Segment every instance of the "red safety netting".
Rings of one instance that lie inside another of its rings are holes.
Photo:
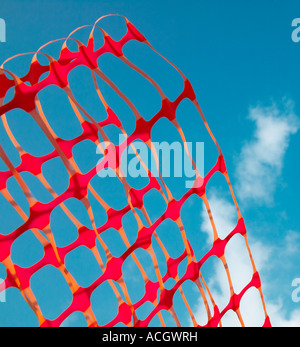
[[[0,70],[0,116],[6,131],[12,143],[19,153],[22,162],[16,168],[0,145],[0,156],[9,170],[0,172],[0,192],[24,220],[24,224],[8,235],[0,235],[0,260],[8,270],[4,286],[18,288],[38,318],[40,326],[58,326],[74,312],[79,311],[84,314],[89,326],[99,326],[91,306],[91,296],[94,290],[104,282],[109,283],[118,301],[118,315],[106,326],[114,326],[119,323],[136,327],[147,326],[156,315],[162,326],[166,325],[161,311],[168,310],[179,327],[180,319],[173,306],[173,299],[176,292],[180,294],[186,306],[194,326],[199,326],[192,309],[187,301],[182,286],[186,281],[194,281],[205,304],[207,315],[207,326],[220,326],[222,318],[230,309],[235,312],[242,325],[244,325],[240,309],[240,303],[245,293],[251,288],[256,288],[260,294],[265,315],[265,326],[271,326],[262,295],[260,278],[253,261],[247,239],[246,228],[231,186],[222,152],[209,128],[197,101],[192,86],[182,72],[171,63],[167,61],[180,74],[184,81],[184,89],[175,101],[170,101],[156,82],[124,56],[122,50],[126,43],[133,40],[146,44],[157,53],[142,34],[126,19],[127,33],[120,41],[116,41],[97,25],[99,20],[94,24],[87,46],[75,39],[79,48],[77,52],[70,51],[66,44],[74,32],[64,41],[58,61],[40,50],[34,55],[28,74],[21,78],[5,69],[3,64]],[[132,188],[121,174],[120,162],[116,162],[111,168],[123,184],[129,204],[118,212],[106,203],[92,186],[91,181],[101,169],[113,162],[105,160],[109,152],[108,147],[112,146],[120,156],[129,144],[134,150],[134,140],[140,140],[147,144],[157,159],[151,140],[151,130],[158,120],[165,117],[175,126],[184,142],[184,134],[176,119],[176,111],[183,99],[189,99],[195,106],[210,136],[218,150],[219,156],[215,165],[204,178],[200,176],[191,157],[196,173],[195,185],[179,200],[175,200],[162,177],[154,177],[148,168],[144,165],[149,177],[149,184],[139,190]],[[162,109],[150,120],[145,120],[131,102],[98,67],[97,59],[105,53],[111,53],[148,80],[160,94],[162,101]],[[52,321],[45,318],[30,287],[30,280],[33,274],[49,264],[60,270],[69,286],[73,296],[72,304],[56,319]],[[51,85],[59,86],[67,95],[71,105],[82,127],[82,135],[69,141],[59,138],[51,128],[44,113],[38,97],[39,92]],[[204,203],[214,232],[214,241],[210,250],[201,260],[197,261],[186,234],[181,218],[181,208],[191,195],[197,195]],[[224,239],[219,238],[206,194],[206,187],[209,180],[218,171],[224,176],[230,189],[238,215],[238,222],[235,229]],[[17,141],[7,122],[6,113],[19,108],[30,114],[54,147],[53,152],[41,157],[36,157],[26,152]],[[68,82],[68,74],[75,68],[82,65],[88,67],[91,72],[99,98],[107,111],[106,121],[97,122],[79,103],[74,96]],[[253,278],[239,294],[234,291],[225,255],[225,248],[235,234],[242,235],[248,250],[253,269]],[[88,247],[94,254],[102,270],[103,274],[87,288],[80,287],[65,266],[65,256],[80,245]],[[230,289],[230,295],[227,306],[221,311],[215,303],[210,290],[201,273],[202,265],[213,256],[220,258],[226,272]],[[44,247],[44,257],[30,268],[23,268],[14,264],[11,259],[11,248],[16,239],[27,230],[31,230]],[[127,135],[118,117],[105,100],[97,83],[96,76],[109,85],[128,104],[136,119],[136,127],[131,135]],[[50,216],[59,205],[78,230],[78,239],[66,247],[57,247],[50,226]],[[101,150],[104,159],[88,173],[84,174],[80,171],[73,157],[72,150],[76,144],[87,139],[94,142]],[[156,228],[166,219],[170,219],[178,225],[185,247],[184,253],[176,259],[171,258],[156,232]],[[69,187],[63,194],[58,196],[42,174],[42,165],[53,158],[60,158],[69,175]],[[144,279],[145,285],[145,295],[137,302],[132,302],[123,277],[122,267],[127,257],[132,257]],[[157,189],[166,201],[167,207],[166,212],[152,224],[143,203],[143,196],[153,188]],[[36,200],[21,176],[24,171],[35,175],[54,198],[47,205]],[[126,252],[118,258],[112,256],[108,247],[102,239],[100,234],[112,227],[118,231],[127,248]],[[83,226],[64,203],[71,198],[79,199],[84,205],[92,222],[92,229]],[[30,206],[29,217],[11,196],[7,187],[7,182],[13,176],[24,192]],[[144,249],[150,254],[157,276],[158,282],[151,282],[135,253],[136,249]],[[134,243],[130,244],[122,224],[122,217],[131,210],[138,224],[138,236]],[[88,192],[105,208],[108,218],[105,224],[97,228],[89,199]],[[126,138],[126,145],[114,146],[102,128],[112,124],[117,126]],[[165,257],[167,271],[162,275],[152,244],[152,237],[156,239]],[[154,308],[145,320],[140,320],[136,311],[147,302],[153,303]],[[94,33],[97,28],[103,33],[104,45],[95,50]],[[42,66],[37,59],[37,54],[42,54],[50,60],[48,66]],[[106,265],[102,259],[96,246],[97,239],[105,252],[107,259]],[[186,272],[180,278],[178,267],[183,260],[187,260]],[[10,89],[14,89],[14,98],[5,104],[4,99]],[[169,278],[175,280],[175,284],[170,290],[164,287]],[[141,211],[149,226],[144,225],[136,210]],[[102,148],[99,134],[108,143],[107,148]],[[41,75],[48,73],[47,77],[41,80]]]

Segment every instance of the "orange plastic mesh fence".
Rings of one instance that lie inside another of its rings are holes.
[[[222,152],[209,127],[200,108],[191,84],[181,71],[156,51],[139,31],[126,19],[127,32],[121,40],[116,41],[97,25],[102,18],[94,24],[87,45],[71,37],[78,29],[65,39],[58,60],[40,50],[34,54],[28,74],[22,78],[5,69],[3,64],[0,70],[0,114],[2,123],[11,142],[19,154],[21,164],[15,167],[1,145],[0,156],[7,167],[6,171],[0,171],[0,192],[25,222],[8,235],[0,235],[0,260],[7,269],[5,288],[15,287],[19,289],[23,297],[37,316],[40,326],[60,326],[73,312],[83,312],[89,326],[99,326],[91,305],[91,296],[96,288],[105,282],[109,284],[118,301],[118,314],[105,326],[114,326],[120,323],[134,327],[148,326],[156,316],[162,326],[166,326],[163,311],[169,312],[177,326],[181,326],[181,314],[174,309],[174,294],[182,298],[194,327],[200,325],[183,289],[185,282],[192,281],[196,285],[207,312],[207,326],[221,326],[224,315],[231,310],[235,312],[241,324],[245,325],[240,310],[241,299],[250,288],[256,288],[260,294],[265,315],[264,327],[270,325],[263,298],[260,279],[250,252],[244,222],[231,186]],[[157,177],[153,175],[136,150],[134,140],[143,141],[150,149],[160,172],[158,156],[151,140],[151,129],[160,120],[166,117],[175,127],[184,143],[185,136],[176,118],[176,110],[184,99],[189,99],[194,105],[219,153],[218,160],[205,177],[201,177],[189,151],[185,149],[196,173],[194,185],[178,200],[174,199],[161,174]],[[149,120],[144,119],[130,100],[101,70],[97,63],[98,58],[105,53],[111,53],[153,85],[161,97],[162,106],[159,112]],[[184,81],[184,90],[174,101],[170,101],[155,80],[127,59],[123,53],[123,46],[133,39],[147,45],[175,69]],[[30,285],[31,276],[47,265],[51,265],[59,270],[68,284],[73,296],[72,304],[54,320],[45,319]],[[82,135],[70,140],[65,140],[57,136],[48,122],[39,99],[39,92],[51,85],[55,85],[65,92],[72,108],[82,127]],[[188,239],[181,216],[181,207],[193,195],[202,199],[210,219],[214,240],[211,248],[201,259],[197,259]],[[219,172],[225,177],[238,213],[238,223],[225,239],[220,239],[206,194],[206,186],[212,176]],[[53,152],[40,157],[29,154],[21,147],[9,126],[6,114],[15,109],[21,109],[29,114],[38,125],[54,148]],[[107,112],[107,119],[98,123],[76,99],[69,85],[68,74],[77,66],[85,66],[90,70],[98,96]],[[243,236],[253,268],[253,277],[240,293],[235,293],[225,255],[225,250],[232,237],[238,234]],[[87,288],[80,287],[65,265],[65,256],[81,245],[87,247],[92,251],[103,273]],[[92,185],[91,180],[103,169],[109,167],[114,172],[125,189],[128,205],[120,210],[114,209],[108,205]],[[216,304],[210,289],[201,272],[203,264],[214,256],[221,260],[227,275],[230,292],[227,305],[221,310]],[[44,248],[44,257],[30,268],[22,268],[11,261],[11,248],[17,238],[28,230],[32,231]],[[132,188],[122,173],[120,161],[107,160],[110,153],[117,153],[119,158],[127,147],[131,147],[147,173],[150,182],[141,189]],[[131,135],[127,135],[119,118],[105,99],[97,82],[97,78],[101,79],[128,105],[135,117],[136,126]],[[78,230],[78,239],[65,247],[57,247],[50,225],[53,210],[59,206]],[[96,143],[104,158],[93,169],[84,174],[79,169],[72,153],[74,146],[86,139]],[[167,219],[174,221],[180,230],[185,249],[177,259],[171,257],[156,231],[160,224]],[[43,175],[42,166],[52,158],[59,158],[70,176],[68,188],[61,195],[57,194]],[[129,257],[134,261],[144,281],[144,294],[138,302],[132,302],[123,274],[123,264]],[[144,206],[143,197],[152,189],[158,190],[166,202],[167,208],[159,218],[152,223]],[[22,177],[25,172],[32,173],[54,197],[49,203],[42,203],[35,198]],[[120,257],[114,257],[100,235],[111,228],[117,230],[127,249]],[[90,218],[92,228],[85,227],[64,203],[72,197],[82,202]],[[12,176],[16,180],[28,200],[30,211],[29,216],[10,194],[7,183]],[[130,210],[138,223],[138,232],[135,242],[130,243],[121,220]],[[150,280],[136,253],[138,249],[146,250],[151,257],[157,281]],[[107,222],[101,226],[96,226],[94,213],[90,201],[91,195],[106,210]],[[103,128],[107,125],[113,125],[119,128],[126,140],[117,146],[112,143]],[[165,258],[165,272],[159,265],[153,245],[154,238]],[[145,319],[140,319],[137,310],[146,303],[153,303],[153,309]],[[105,42],[101,48],[95,49],[95,30],[101,30]],[[77,53],[70,51],[66,43],[73,39],[78,45]],[[37,58],[39,54],[49,59],[49,65],[41,65]],[[14,90],[14,97],[5,104],[4,99],[10,90]],[[101,256],[97,242],[105,252],[106,262]],[[184,273],[180,275],[179,264],[186,264]],[[173,279],[174,286],[166,288],[166,281]],[[46,72],[48,77],[41,78]]]

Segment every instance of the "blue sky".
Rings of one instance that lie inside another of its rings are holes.
[[[191,82],[209,124],[223,151],[231,178],[248,228],[250,242],[262,276],[263,288],[272,321],[278,325],[300,325],[300,306],[291,300],[293,279],[300,277],[299,262],[299,250],[300,236],[298,211],[299,203],[298,156],[299,142],[300,92],[298,87],[300,44],[292,41],[292,20],[300,16],[300,1],[234,1],[199,0],[185,2],[181,1],[152,1],[148,3],[139,1],[28,1],[2,0],[0,17],[6,20],[7,42],[0,44],[0,61],[19,53],[35,51],[44,43],[67,35],[78,26],[94,23],[97,18],[109,13],[118,13],[124,15],[141,31],[157,50],[179,67]],[[130,46],[126,52],[133,61],[152,72],[172,98],[181,87],[180,82],[168,69],[164,70],[162,62],[156,61],[154,65],[144,50],[139,57],[136,46]],[[36,321],[19,296],[12,289],[6,304],[1,302],[0,325],[35,325]],[[62,137],[69,138],[78,135],[78,124],[71,127],[64,126],[72,123],[72,118],[66,108],[63,117],[56,118],[56,109],[46,102],[50,97],[55,98],[57,108],[64,105],[63,96],[55,89],[40,95],[52,123]],[[138,98],[138,79],[126,83],[118,75],[118,62],[102,59],[101,66],[107,74],[136,99],[140,110],[155,113],[157,105],[154,93],[149,99]],[[211,184],[209,196],[213,201],[212,208],[222,228],[230,227],[234,223],[232,204],[217,177]],[[51,319],[58,314],[55,308],[67,306],[70,299],[62,284],[53,289],[51,297],[57,299],[49,303],[40,284],[40,278],[36,278],[31,285],[36,287],[37,297]],[[182,217],[191,231],[197,229],[205,247],[207,224],[202,210],[191,202],[193,214],[186,207]],[[30,121],[17,122],[23,114],[16,112],[10,121],[15,132],[24,138],[24,131],[31,129],[38,141],[38,129],[33,128]],[[84,71],[77,70],[69,79],[75,95],[84,103],[88,89],[81,89],[75,82],[84,75]],[[57,224],[53,227],[62,245],[71,241],[74,236],[70,226],[70,233],[63,236],[59,229],[64,219],[57,210]],[[18,261],[26,261],[28,254],[39,256],[38,250],[29,234],[24,242],[26,249]],[[20,75],[27,73],[26,58],[6,65]],[[82,269],[78,273],[79,278],[84,270],[90,278],[82,279],[84,286],[95,279],[97,269],[91,257],[89,271]],[[89,259],[84,249],[79,252],[70,263],[70,270],[76,271],[82,259]],[[49,167],[45,173],[58,191],[63,192],[65,187],[63,182],[56,181],[53,174],[54,169]],[[107,92],[126,121],[126,127],[132,131],[132,124],[126,116],[127,110]],[[100,288],[95,298],[98,317],[102,317],[105,307],[97,304],[101,297],[101,289],[109,296],[109,288]],[[123,28],[117,20],[107,24],[107,31],[117,36]],[[214,153],[206,137],[205,166],[209,168]],[[47,145],[28,144],[23,144],[39,155],[48,151]],[[50,270],[40,274],[46,285],[55,281],[56,272]],[[1,214],[1,233],[6,234],[10,226],[3,219],[6,210],[3,202]],[[216,296],[224,294],[221,280],[210,283],[216,290]],[[184,122],[186,113],[191,112],[188,105],[183,105],[178,117]],[[196,130],[189,128],[186,133],[195,142],[200,134]],[[75,156],[84,168],[89,170],[89,163],[79,155],[82,149]],[[97,161],[94,148],[87,143],[85,149]],[[104,189],[102,193],[113,202],[116,198],[111,192]],[[70,208],[78,213],[78,207],[74,201],[70,201]],[[116,253],[121,252],[123,246],[112,244]],[[88,103],[91,113],[96,109],[96,103]],[[84,224],[89,222],[83,210],[81,217]],[[78,316],[72,321],[80,325],[82,317]],[[164,132],[158,130],[156,134],[158,139],[163,137]],[[47,196],[36,189],[36,193],[46,200]],[[28,177],[28,181],[35,190],[34,180]],[[133,222],[128,221],[128,228],[134,229]],[[191,298],[193,305],[197,306],[197,299]],[[26,204],[20,197],[20,202],[26,210]],[[63,168],[54,167],[63,175]],[[99,211],[99,220],[106,217]],[[176,243],[170,246],[176,252]],[[237,262],[233,255],[232,264]],[[113,129],[106,129],[113,135]],[[6,141],[1,131],[2,141]],[[122,200],[116,199],[121,206]]]

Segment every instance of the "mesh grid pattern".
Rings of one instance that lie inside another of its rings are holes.
[[[190,83],[181,71],[157,52],[140,32],[125,18],[128,31],[120,41],[116,41],[97,25],[99,20],[92,27],[91,35],[86,45],[75,39],[79,48],[77,52],[71,52],[64,41],[58,61],[40,50],[34,55],[28,74],[21,78],[5,69],[3,65],[0,71],[0,113],[2,122],[11,142],[18,152],[22,163],[16,168],[0,145],[0,156],[9,170],[0,172],[0,191],[25,222],[9,235],[0,235],[0,260],[7,268],[6,288],[13,287],[18,288],[26,301],[37,316],[40,326],[58,326],[75,311],[83,312],[89,326],[99,326],[91,305],[91,296],[95,289],[105,282],[109,284],[118,301],[118,315],[106,326],[114,326],[120,323],[134,327],[148,326],[154,317],[158,317],[162,326],[167,326],[162,314],[164,310],[169,312],[177,326],[181,325],[180,314],[174,310],[173,300],[176,292],[182,297],[194,326],[200,326],[182,288],[184,283],[190,281],[195,282],[207,311],[207,326],[221,326],[223,316],[230,310],[235,312],[241,324],[245,325],[240,310],[240,302],[245,293],[251,288],[256,288],[260,294],[265,315],[265,326],[270,326],[270,321],[266,311],[259,277],[248,244],[246,230],[228,175],[222,152],[205,119]],[[161,118],[167,118],[176,128],[183,142],[185,142],[185,136],[176,118],[176,110],[184,99],[189,99],[194,105],[219,153],[218,161],[205,177],[201,177],[190,153],[186,150],[196,173],[195,184],[178,200],[174,199],[162,176],[155,177],[143,162],[134,146],[134,141],[140,140],[147,144],[155,159],[159,172],[159,161],[151,140],[151,129]],[[128,145],[132,147],[148,175],[149,181],[143,189],[133,189],[122,175],[120,161],[110,167],[123,185],[128,201],[127,206],[118,211],[108,205],[92,185],[91,180],[103,169],[111,164],[107,157],[112,145],[116,154],[122,154]],[[100,69],[97,63],[97,58],[106,53],[111,53],[150,82],[156,89],[161,97],[162,103],[161,109],[151,120],[145,120],[134,105]],[[184,90],[174,101],[170,101],[156,82],[148,75],[125,57],[122,50],[125,44],[133,39],[146,44],[170,64],[180,75],[184,82]],[[69,286],[73,296],[72,304],[59,317],[51,321],[45,318],[30,286],[31,276],[47,265],[52,265],[61,272]],[[38,97],[38,93],[50,85],[59,86],[66,94],[72,108],[82,127],[82,135],[69,141],[59,138],[51,128]],[[195,254],[187,237],[181,217],[181,208],[191,195],[196,195],[202,199],[211,222],[214,241],[210,250],[201,260],[196,260]],[[206,194],[207,183],[217,172],[221,173],[227,181],[238,215],[238,224],[225,239],[220,239]],[[33,156],[25,151],[17,141],[7,122],[6,113],[19,107],[31,116],[50,141],[54,148],[53,152],[40,157]],[[98,123],[81,105],[74,96],[68,82],[68,74],[75,68],[83,65],[90,70],[99,97],[107,112],[107,119]],[[251,280],[240,293],[235,293],[225,255],[225,250],[232,237],[238,234],[243,235],[253,270],[253,276]],[[101,276],[86,288],[80,287],[65,265],[65,259],[68,254],[79,246],[86,246],[92,251],[102,271]],[[202,265],[213,256],[221,260],[227,275],[230,292],[227,306],[220,311],[201,272]],[[16,239],[28,230],[32,231],[44,248],[44,257],[30,268],[22,268],[11,261],[11,248]],[[97,77],[101,79],[115,91],[130,108],[136,118],[136,127],[131,135],[127,135],[118,116],[108,104],[103,95],[97,82]],[[50,227],[50,216],[57,206],[61,208],[78,230],[78,239],[65,247],[58,247]],[[103,160],[85,175],[80,171],[73,156],[73,147],[85,140],[89,140],[95,143],[103,155]],[[180,230],[185,250],[177,259],[171,258],[165,246],[155,230],[167,219],[174,221]],[[59,158],[68,172],[69,178],[68,190],[58,196],[43,175],[42,166],[52,158]],[[129,256],[135,262],[144,280],[145,293],[139,301],[133,303],[123,277],[123,264]],[[166,211],[152,223],[144,206],[143,198],[152,189],[158,190],[165,201],[167,206]],[[50,203],[42,203],[35,198],[21,176],[25,172],[31,173],[40,181],[53,197]],[[117,230],[128,250],[119,257],[113,256],[100,235],[111,228]],[[27,198],[31,214],[27,215],[10,194],[6,184],[11,177],[15,178]],[[89,229],[81,223],[65,204],[69,198],[74,198],[82,202],[89,216],[93,228]],[[135,253],[139,249],[146,250],[150,255],[158,279],[155,283],[148,278],[146,272]],[[131,210],[138,225],[138,233],[135,242],[131,244],[122,225],[122,218]],[[97,228],[89,198],[91,194],[106,211],[108,222]],[[103,129],[107,125],[113,125],[119,128],[127,142],[117,146],[113,145]],[[162,274],[152,243],[154,237],[166,259],[166,272]],[[148,301],[155,306],[146,319],[141,320],[136,311]],[[94,32],[100,29],[104,38],[104,45],[95,51]],[[37,59],[37,54],[42,54],[50,60],[48,66],[42,66]],[[105,252],[107,260],[106,265],[96,246],[97,239]],[[184,275],[179,276],[178,266],[185,260],[187,264]],[[5,104],[4,99],[10,89],[14,90],[14,98]],[[166,289],[166,283],[170,278],[176,281],[171,289]],[[141,212],[148,224],[144,225],[137,210]],[[104,140],[107,147],[102,147],[100,137]],[[47,77],[41,80],[41,76],[46,73]],[[73,40],[70,34],[67,40]]]

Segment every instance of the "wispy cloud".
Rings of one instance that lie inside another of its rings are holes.
[[[241,235],[235,235],[228,244],[225,250],[225,254],[233,285],[235,292],[238,293],[250,282],[253,274],[252,266],[247,248],[244,239]],[[233,230],[237,223],[236,210],[233,204],[216,192],[214,192],[209,199],[212,213],[219,233],[219,237],[223,238],[227,236],[230,231]],[[208,284],[210,288],[215,301],[221,311],[228,304],[230,297],[229,284],[225,270],[221,262],[215,261],[213,271],[214,275],[210,279]],[[246,324],[249,326],[262,325],[264,321],[264,313],[262,310],[262,303],[258,291],[251,290],[243,299],[241,303],[241,312]],[[267,263],[270,254],[270,250],[265,248],[259,241],[252,244],[258,269]],[[212,228],[205,208],[201,213],[203,222],[201,226],[201,231],[206,233],[208,236],[207,242],[211,244],[212,240]],[[237,316],[230,311],[222,320],[223,326],[240,326]],[[199,304],[197,311],[196,316],[201,323],[204,323],[205,313],[203,306]]]
[[[299,242],[299,236],[297,233],[290,231],[279,245],[264,244],[252,236],[250,239],[250,246],[255,262],[258,271],[264,273],[263,289],[264,292],[271,290],[274,285],[274,265],[272,261],[275,255],[285,255],[290,251],[295,252],[294,244]],[[249,256],[243,237],[239,235],[232,237],[225,250],[225,255],[230,273],[235,293],[239,293],[251,280],[253,273],[252,267]],[[233,228],[232,226],[236,225],[235,214],[235,208],[233,204],[216,192],[210,196],[210,203],[213,216],[216,222],[216,226],[222,233],[221,238],[225,237]],[[241,302],[240,311],[245,324],[249,327],[262,326],[264,322],[264,313],[260,296],[258,290],[252,287],[244,296]],[[208,284],[214,299],[221,311],[228,303],[230,298],[229,291],[229,283],[223,266],[220,261],[214,263],[213,270],[213,276],[210,277]],[[272,325],[280,327],[300,326],[300,309],[296,309],[290,312],[286,310],[280,298],[275,301],[270,301],[266,300],[267,309],[270,316]],[[205,208],[200,212],[203,219],[201,227],[201,231],[207,234],[207,241],[210,245],[212,241],[212,228]],[[230,310],[222,319],[223,326],[240,326],[240,323],[236,315]],[[203,325],[207,322],[206,312],[202,303],[199,301],[197,306],[195,315],[198,322]],[[251,231],[248,230],[248,235],[252,235]]]
[[[239,156],[239,160],[236,169],[236,189],[241,203],[243,204],[249,201],[267,205],[273,202],[277,182],[281,178],[285,155],[289,146],[291,136],[298,131],[300,123],[293,110],[293,102],[286,102],[281,108],[275,104],[270,107],[260,107],[251,108],[249,112],[249,119],[255,123],[255,131],[252,138],[243,145]],[[296,231],[286,231],[285,235],[277,244],[263,243],[248,230],[248,236],[250,235],[250,246],[258,271],[264,274],[264,291],[272,290],[276,286],[274,276],[274,265],[272,259],[279,255],[282,259],[289,256],[297,251],[300,237]],[[232,278],[233,286],[236,293],[240,292],[244,286],[250,282],[253,272],[249,255],[242,236],[238,235],[232,238],[225,250],[225,255]],[[225,238],[237,223],[237,214],[233,203],[216,191],[210,193],[209,198],[211,209],[220,238]],[[246,293],[241,302],[241,313],[246,326],[262,326],[264,319],[264,314],[261,299],[258,291],[254,287]],[[221,310],[229,303],[229,284],[224,268],[220,262],[215,262],[213,269],[214,275],[210,277],[208,285],[217,304]],[[280,297],[275,301],[271,302],[267,300],[267,308],[273,326],[300,326],[300,309],[289,312],[285,310]],[[211,245],[213,232],[206,210],[202,209],[201,214],[203,221],[200,230],[208,235],[207,242]],[[227,312],[222,321],[224,326],[241,326],[234,312]],[[196,311],[197,321],[205,325],[206,314],[203,306],[199,301]]]
[[[255,123],[255,131],[253,139],[245,143],[241,151],[236,169],[237,189],[237,194],[242,202],[252,200],[259,204],[267,204],[272,203],[278,179],[281,175],[284,162],[284,158],[290,141],[290,137],[298,131],[299,127],[299,120],[295,115],[293,108],[293,103],[287,100],[281,108],[275,104],[269,107],[264,107],[258,106],[249,110],[249,119]]]

